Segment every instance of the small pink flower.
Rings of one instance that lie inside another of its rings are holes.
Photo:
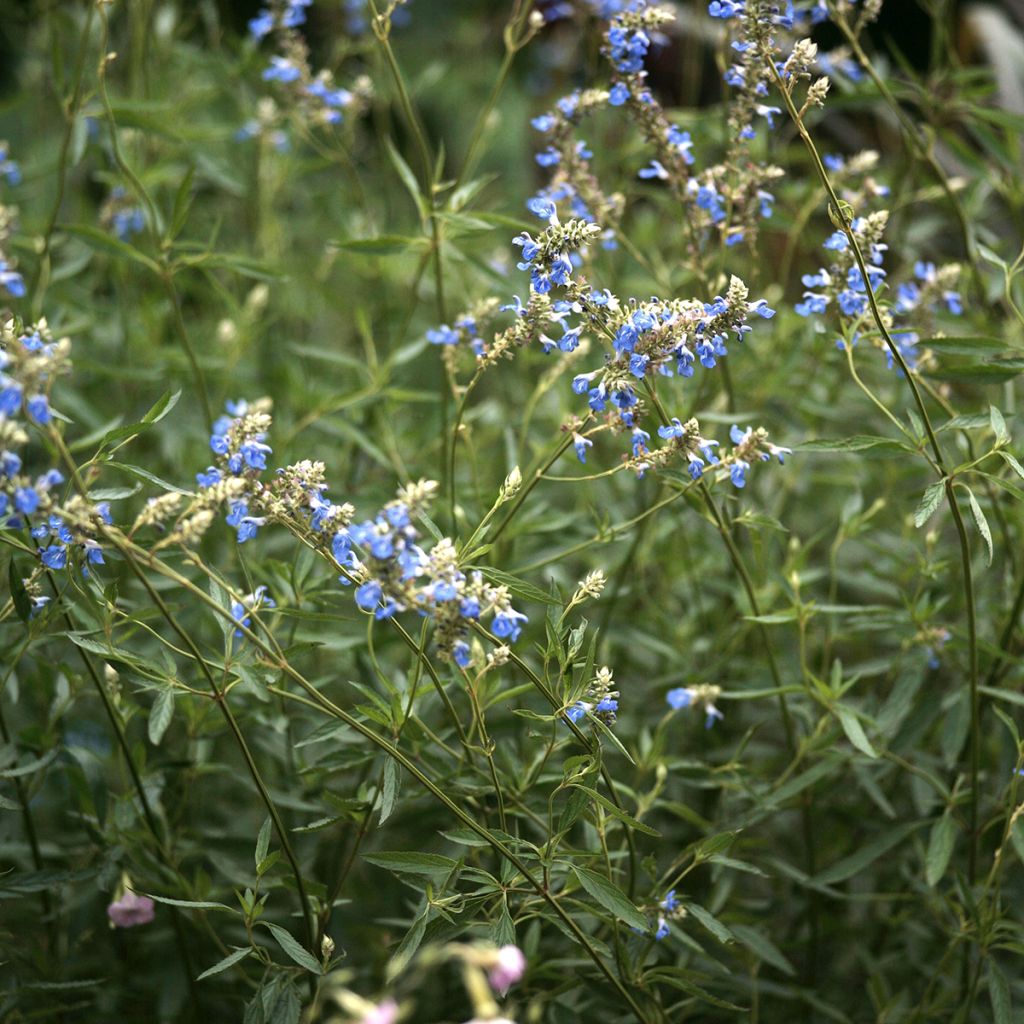
[[[517,946],[509,944],[498,949],[495,955],[495,960],[488,972],[488,978],[492,987],[500,994],[504,995],[511,985],[519,981],[525,972],[527,962],[525,956]]]
[[[122,897],[109,905],[107,909],[108,917],[115,927],[126,928],[149,923],[154,919],[155,913],[154,901],[148,897],[139,895],[127,889]]]
[[[398,1004],[393,1000],[389,998],[367,1010],[360,1020],[359,1024],[395,1024],[398,1018],[399,1012]]]

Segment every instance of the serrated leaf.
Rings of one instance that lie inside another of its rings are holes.
[[[245,959],[253,952],[252,947],[245,948],[236,950],[211,967],[200,974],[196,980],[200,981],[224,971]]]
[[[967,487],[967,492],[971,511],[975,524],[985,543],[988,557],[986,563],[990,566],[993,560],[993,543],[990,529],[984,514],[972,491]]]
[[[631,926],[646,932],[650,926],[648,921],[621,889],[602,875],[585,868],[574,865],[572,869],[582,887],[597,903],[616,917]]]
[[[847,737],[856,748],[871,758],[877,758],[878,755],[865,733],[858,717],[850,708],[841,704],[836,704],[834,710]]]
[[[322,975],[323,969],[321,965],[287,930],[270,922],[260,922],[270,931],[281,948],[296,964],[317,975]]]
[[[941,879],[945,873],[954,847],[956,835],[956,825],[948,811],[936,821],[931,830],[926,856],[925,871],[926,883],[933,888]]]
[[[725,945],[735,940],[731,931],[708,911],[703,907],[694,903],[685,903],[684,905],[689,913],[707,930]]]
[[[923,495],[914,515],[914,523],[916,528],[921,528],[935,512],[942,500],[945,489],[945,481],[937,481],[928,486]]]
[[[168,687],[160,691],[149,714],[147,729],[149,740],[155,746],[159,745],[173,717],[175,696],[173,689]]]

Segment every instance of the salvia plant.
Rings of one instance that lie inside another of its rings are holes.
[[[425,0],[269,0],[264,4],[82,1],[22,5],[6,18],[0,157],[0,751],[0,891],[3,1020],[519,1024],[636,1021],[1012,1022],[1024,1001],[1024,747],[1021,743],[1024,471],[1016,452],[1016,378],[1024,370],[1022,112],[1002,73],[971,63],[984,23],[1024,48],[1024,29],[1012,16],[870,0],[516,0],[503,4]]]

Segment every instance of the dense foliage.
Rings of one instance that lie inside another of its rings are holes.
[[[663,6],[641,0],[488,3],[274,0],[239,17],[211,2],[24,3],[0,127],[0,477],[0,863],[3,1020],[330,1022],[1010,1021],[1023,996],[1021,685],[1024,517],[1016,381],[1024,366],[1021,116],[1001,108],[988,71],[963,64],[948,4],[930,3],[930,44],[905,55],[875,25],[881,0],[728,0]]]

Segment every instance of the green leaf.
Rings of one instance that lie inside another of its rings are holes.
[[[236,950],[221,960],[213,966],[201,973],[196,980],[201,980],[220,973],[228,969],[249,956],[253,951],[252,947],[247,947]]]
[[[458,866],[458,862],[450,858],[437,854],[413,852],[380,852],[363,856],[364,860],[374,865],[391,871],[396,874],[406,874],[427,876],[441,881],[451,874]]]
[[[1013,470],[1019,477],[1024,478],[1024,466],[1009,452],[1001,450],[998,454]]]
[[[159,745],[172,719],[174,708],[174,691],[169,687],[160,691],[150,711],[147,727],[149,740],[155,746]]]
[[[237,913],[234,909],[222,903],[205,901],[190,901],[182,900],[161,896],[151,893],[144,894],[158,903],[189,909],[206,910],[224,910],[230,913]]]
[[[937,353],[956,355],[973,355],[1001,353],[1008,351],[1006,342],[999,339],[985,336],[956,336],[920,339],[916,344],[920,348],[928,348]]]
[[[882,448],[892,451],[916,451],[913,447],[903,442],[887,437],[868,435],[858,435],[843,439],[822,439],[807,441],[794,446],[794,451],[807,452],[856,452],[876,448]]]
[[[825,885],[847,880],[857,874],[898,844],[920,826],[920,822],[905,822],[887,831],[854,853],[814,876],[813,881]]]
[[[840,704],[836,704],[834,710],[847,737],[856,748],[871,758],[877,758],[878,754],[867,737],[856,714],[847,706]]]
[[[623,891],[603,876],[588,869],[574,865],[572,869],[582,887],[597,903],[630,926],[647,932],[650,926],[648,921],[629,899]]]
[[[695,903],[685,903],[684,905],[689,913],[707,930],[724,945],[730,943],[735,940],[732,932],[706,909]]]
[[[386,137],[385,142],[386,151],[389,158],[403,184],[415,203],[422,219],[426,220],[430,213],[427,203],[421,192],[421,188],[414,174],[391,140]]]
[[[942,500],[945,489],[945,482],[940,480],[928,486],[914,515],[914,523],[917,528],[921,528],[935,512]]]
[[[259,831],[255,848],[254,859],[257,866],[261,864],[267,856],[271,835],[272,821],[268,815],[262,825]]]
[[[9,586],[16,614],[22,622],[27,623],[31,616],[32,609],[31,602],[14,558],[12,557],[9,563],[8,572]]]
[[[390,816],[394,809],[396,802],[400,784],[400,775],[397,763],[389,756],[384,763],[383,780],[379,819],[378,824],[382,825]]]
[[[777,947],[760,931],[751,926],[742,924],[735,924],[731,929],[734,936],[760,959],[786,974],[792,976],[796,973],[794,967]]]
[[[727,1001],[710,993],[685,976],[682,968],[666,967],[654,969],[646,974],[646,979],[673,986],[690,995],[719,1008],[745,1013],[747,1009]]]
[[[975,524],[985,543],[987,550],[987,564],[991,566],[993,559],[993,543],[990,529],[985,516],[971,489],[967,488],[967,492],[971,511]]]
[[[998,384],[1014,378],[1024,370],[1024,359],[1016,358],[945,368],[926,372],[925,376],[936,380],[982,384]]]
[[[321,965],[286,929],[269,922],[260,922],[270,931],[281,948],[296,964],[317,975],[322,975],[323,969]]]
[[[1011,438],[1006,425],[1005,420],[1000,410],[995,405],[990,405],[990,421],[996,440],[997,444],[1004,444],[1009,442]]]
[[[195,172],[194,166],[190,166],[182,179],[176,192],[169,231],[167,236],[168,240],[172,240],[178,235],[185,224],[193,202],[192,188]]]
[[[50,764],[57,756],[59,752],[59,747],[54,747],[44,754],[21,765],[0,771],[0,778],[20,778],[34,773],[41,770]]]
[[[160,275],[160,268],[154,260],[137,249],[107,232],[89,224],[61,224],[61,230],[82,239],[92,248],[120,258],[127,259],[141,264],[156,274]]]
[[[660,837],[659,832],[634,818],[618,807],[610,800],[602,794],[588,787],[576,784],[572,787],[581,790],[593,800],[601,805],[608,813],[634,830],[653,837]]]
[[[993,959],[989,957],[987,963],[987,977],[990,1001],[992,1007],[994,1024],[1013,1024],[1011,993],[1008,981]]]
[[[956,825],[948,811],[936,821],[931,830],[926,856],[925,875],[927,884],[932,888],[939,882],[945,873],[953,850],[956,836]]]
[[[491,567],[479,566],[473,566],[469,568],[480,571],[487,580],[493,584],[506,586],[512,594],[535,603],[546,604],[560,607],[562,602],[557,598],[535,586],[510,574]]]
[[[429,243],[425,237],[413,237],[394,235],[384,235],[372,238],[346,239],[336,240],[334,244],[339,249],[355,253],[381,256],[415,252],[421,253],[427,251]]]

